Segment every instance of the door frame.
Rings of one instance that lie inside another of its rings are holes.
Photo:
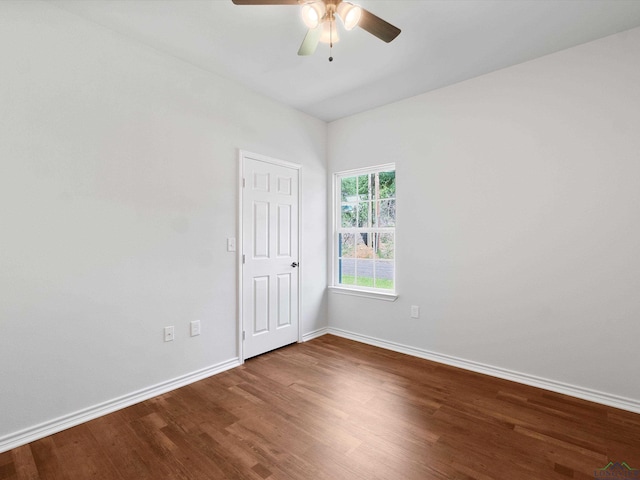
[[[237,266],[237,322],[238,358],[241,364],[245,362],[243,335],[243,276],[244,272],[243,265],[243,233],[243,203],[244,181],[244,162],[245,158],[298,170],[298,260],[299,265],[298,282],[298,322],[297,329],[298,343],[302,342],[302,281],[303,266],[301,261],[302,255],[302,165],[239,149],[238,154],[238,198],[237,207],[238,211],[237,228],[237,250],[236,254]]]

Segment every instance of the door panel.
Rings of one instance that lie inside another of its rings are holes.
[[[287,326],[291,324],[291,274],[280,274],[277,279],[278,281],[278,327]]]
[[[253,323],[252,334],[260,334],[268,332],[269,322],[269,276],[264,277],[254,277],[253,282],[253,298],[254,302]]]
[[[291,257],[291,236],[292,232],[291,229],[291,205],[278,205],[278,257]]]
[[[253,236],[254,240],[253,257],[255,259],[261,258],[265,259],[269,257],[269,206],[268,202],[254,202],[254,221]]]
[[[242,322],[244,334],[243,352],[245,359],[297,341],[299,336],[298,302],[299,252],[298,197],[299,167],[278,164],[272,160],[243,153],[242,162],[243,181],[242,204],[242,251],[245,259],[242,268]]]

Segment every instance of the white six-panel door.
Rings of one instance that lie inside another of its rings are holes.
[[[298,298],[299,254],[298,196],[299,166],[241,151],[242,173],[242,239],[241,304],[243,336],[243,355],[245,359],[296,342],[299,337]]]

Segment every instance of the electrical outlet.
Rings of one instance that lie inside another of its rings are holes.
[[[172,326],[168,326],[164,328],[164,341],[166,342],[170,342],[174,340],[174,327]]]
[[[190,333],[191,337],[200,335],[201,331],[201,327],[200,320],[195,320],[190,322]]]
[[[411,308],[411,318],[415,318],[416,319],[420,317],[420,307],[415,305],[412,305]]]

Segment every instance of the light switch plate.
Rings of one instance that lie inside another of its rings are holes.
[[[236,240],[237,239],[229,237],[231,238],[227,238],[227,251],[230,252],[235,252],[236,250]]]

